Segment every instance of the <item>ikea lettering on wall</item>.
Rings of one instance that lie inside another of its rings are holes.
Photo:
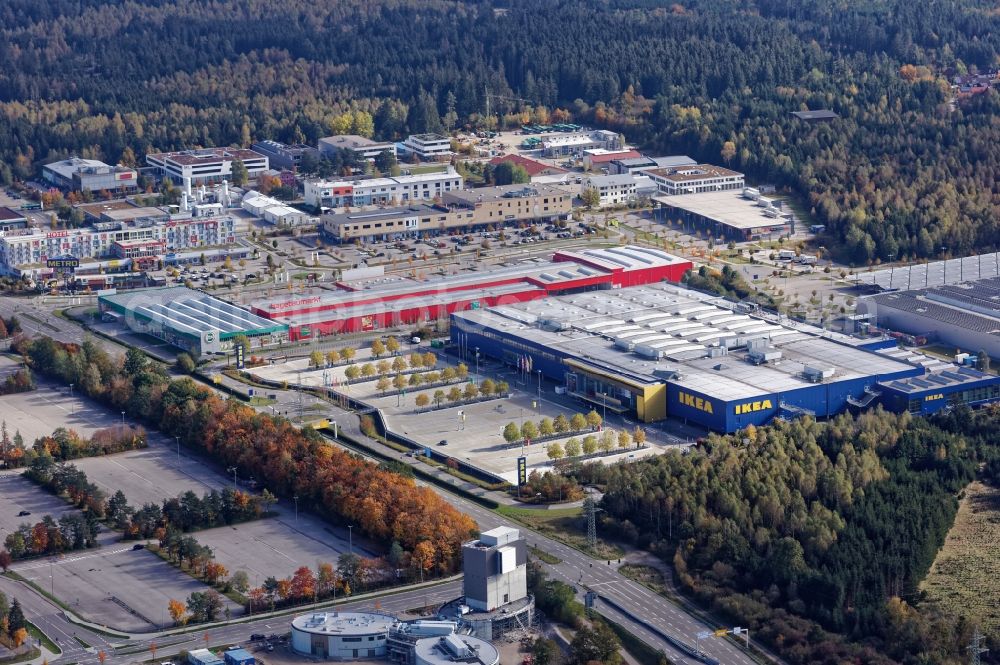
[[[936,394],[925,396],[925,401],[930,401],[943,399],[944,397],[945,396],[941,393],[937,393],[939,394]]]
[[[714,413],[712,402],[708,400],[687,393],[679,390],[678,395],[678,401],[682,404],[710,414]]]
[[[755,401],[737,405],[735,407],[735,411],[736,415],[751,413],[771,409],[773,403],[769,400],[762,400],[760,401]]]

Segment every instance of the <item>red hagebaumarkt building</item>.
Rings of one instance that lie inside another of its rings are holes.
[[[253,313],[289,325],[289,337],[292,341],[339,333],[378,330],[400,325],[424,324],[447,318],[454,312],[482,308],[586,291],[645,285],[666,280],[677,283],[692,266],[691,262],[652,248],[633,246],[556,252],[549,261],[529,262],[512,266],[501,266],[473,273],[422,280],[381,276],[365,280],[339,282],[335,290],[306,295],[292,294],[265,300],[252,307]]]

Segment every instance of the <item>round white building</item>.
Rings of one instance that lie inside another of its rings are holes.
[[[474,663],[478,665],[500,665],[500,655],[498,649],[491,643],[473,636],[452,634],[447,636],[429,637],[418,640],[414,646],[414,661],[416,665],[445,665],[453,663]]]
[[[386,653],[386,642],[389,629],[398,621],[390,615],[371,612],[318,612],[299,616],[292,620],[291,647],[297,653],[325,660],[344,661],[385,657]]]

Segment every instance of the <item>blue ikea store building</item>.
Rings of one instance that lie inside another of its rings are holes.
[[[498,359],[534,381],[543,376],[565,388],[566,393],[596,408],[629,415],[645,423],[676,417],[714,431],[729,433],[776,419],[808,415],[820,418],[881,405],[892,411],[928,414],[959,404],[979,405],[1000,399],[1000,378],[900,350],[887,340],[868,343],[729,303],[716,297],[665,283],[631,288],[594,291],[544,300],[455,313],[451,318],[451,338],[470,359],[478,353]]]

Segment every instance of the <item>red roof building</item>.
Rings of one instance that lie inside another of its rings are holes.
[[[584,150],[583,161],[583,166],[585,170],[593,170],[608,165],[614,160],[637,158],[642,156],[637,150],[617,150],[613,151],[601,149]]]
[[[529,177],[533,177],[543,175],[556,175],[566,173],[567,170],[559,167],[550,165],[523,157],[518,155],[506,155],[493,158],[489,163],[494,166],[506,161],[512,162],[514,164],[523,167],[527,173]]]

